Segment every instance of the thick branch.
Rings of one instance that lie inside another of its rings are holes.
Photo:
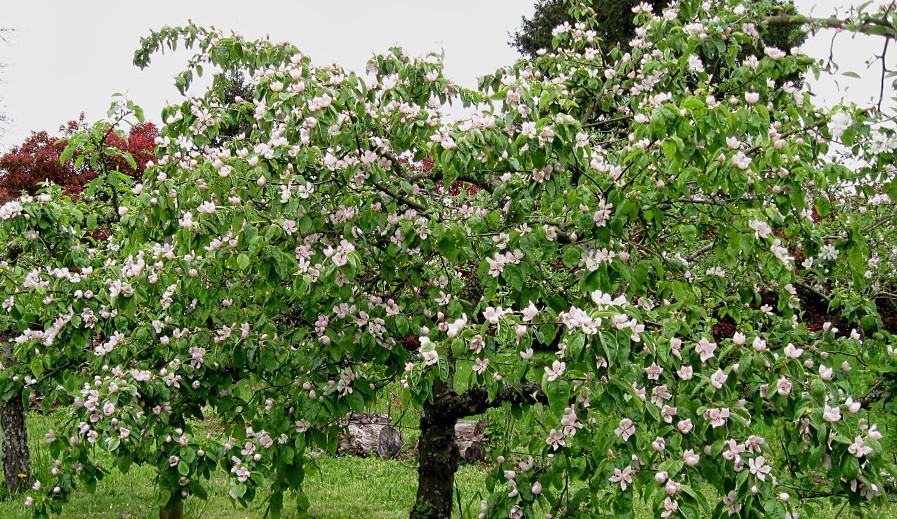
[[[842,29],[865,34],[882,36],[889,39],[897,39],[897,27],[885,18],[867,17],[858,21],[834,17],[826,18],[820,18],[797,15],[782,14],[764,18],[763,22],[768,25],[810,25],[822,28]]]
[[[490,399],[487,388],[480,386],[472,387],[460,395],[454,394],[450,395],[446,404],[445,412],[452,415],[456,418],[462,418],[481,414],[491,408],[497,407],[506,402],[517,404],[534,404],[538,402],[547,403],[547,399],[538,383],[529,382],[522,385],[514,386],[505,386],[501,388],[494,398]]]
[[[401,194],[378,182],[374,182],[373,184],[378,190],[396,200],[404,204],[421,212],[426,212],[426,207],[408,197]]]

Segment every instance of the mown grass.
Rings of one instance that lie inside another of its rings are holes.
[[[387,460],[321,456],[317,462],[317,470],[307,475],[305,490],[311,503],[310,516],[319,519],[394,519],[407,517],[416,489],[416,466],[413,460]],[[95,493],[77,492],[64,511],[62,517],[76,519],[155,519],[159,514],[154,500],[153,469],[139,466],[126,474],[113,472],[99,484]],[[222,473],[209,482],[209,500],[190,499],[185,504],[186,519],[259,519],[264,516],[265,504],[261,498],[248,509],[234,504],[227,495],[228,482]],[[489,465],[463,465],[457,476],[458,495],[460,499],[460,510],[456,503],[455,517],[475,518],[479,511],[479,502],[485,495],[484,480]],[[34,414],[28,419],[37,478],[45,477],[51,461],[42,440],[43,434],[54,425],[54,417]],[[897,506],[870,507],[863,516],[853,515],[848,511],[826,506],[812,516],[824,519],[844,519],[852,517],[875,517],[879,519],[897,519]],[[30,509],[26,508],[20,498],[0,502],[0,519],[26,519],[30,517]],[[294,501],[285,501],[284,519],[297,518]],[[639,519],[653,517],[650,507],[639,503],[635,514]],[[412,415],[401,421],[412,423]]]
[[[369,519],[389,519],[407,517],[416,491],[416,464],[410,459],[389,460],[321,456],[316,463],[317,469],[309,472],[304,488],[311,504],[310,516],[320,519],[344,519],[350,517]],[[132,519],[157,518],[159,513],[155,501],[154,473],[152,467],[137,467],[124,474],[114,471],[99,483],[95,493],[77,492],[62,514],[64,518]],[[223,474],[219,474],[208,483],[209,500],[189,499],[185,505],[185,518],[254,519],[264,517],[265,504],[261,498],[248,509],[235,504],[228,496],[229,483]],[[466,465],[461,467],[456,479],[463,517],[475,517],[484,491],[483,482],[488,467]],[[29,418],[29,433],[36,479],[50,480],[48,470],[52,463],[42,438],[57,420],[53,415],[31,414]],[[25,519],[31,517],[31,510],[24,506],[22,499],[15,498],[0,502],[0,519]],[[288,498],[285,503],[284,519],[297,518],[295,503]],[[401,421],[410,423],[418,417],[413,413]],[[405,445],[413,443],[416,437]]]
[[[310,516],[317,519],[384,519],[407,518],[416,490],[417,467],[414,458],[406,452],[399,460],[388,460],[322,456],[316,461],[316,470],[310,471],[306,477],[304,489],[311,504]],[[99,483],[95,493],[77,492],[60,517],[76,519],[154,519],[159,516],[155,500],[154,473],[152,467],[136,467],[125,475],[114,471]],[[264,494],[249,508],[239,507],[228,496],[229,483],[224,474],[219,472],[207,485],[209,500],[189,499],[185,506],[185,519],[261,519],[265,514]],[[456,477],[458,502],[455,506],[454,517],[475,518],[479,512],[479,503],[485,496],[485,476],[491,467],[487,464],[462,466]],[[51,479],[48,472],[52,462],[43,439],[48,429],[58,429],[62,415],[32,413],[29,417],[29,430],[35,477],[47,481]],[[369,411],[390,415],[405,437],[406,448],[415,445],[420,412],[414,407],[404,407],[398,399],[390,395],[373,405]],[[869,506],[860,516],[827,504],[810,516],[825,519],[844,519],[854,517],[874,517],[878,519],[897,519],[897,505]],[[506,411],[497,409],[489,412],[490,430],[499,442],[515,425]],[[25,506],[21,498],[0,501],[0,519],[25,519],[31,517],[31,510]],[[288,496],[285,500],[283,518],[296,519],[295,500]],[[653,513],[648,505],[636,502],[635,517],[640,519],[653,517]]]

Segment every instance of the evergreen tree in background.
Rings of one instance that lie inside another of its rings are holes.
[[[535,58],[540,49],[552,50],[552,32],[554,28],[565,23],[573,24],[575,21],[569,11],[569,4],[563,0],[537,0],[532,18],[523,17],[520,29],[513,34],[509,44],[526,57]],[[618,45],[624,50],[629,49],[629,41],[635,36],[632,8],[641,2],[634,0],[586,0],[585,4],[594,10],[600,29],[600,35],[605,42],[607,50]],[[803,43],[807,34],[797,25],[776,25],[767,27],[762,27],[760,31],[763,43],[786,51]],[[669,6],[669,0],[651,0],[646,2],[652,6],[655,12]],[[794,5],[789,2],[782,4],[783,13],[797,14]]]

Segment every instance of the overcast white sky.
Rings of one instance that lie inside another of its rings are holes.
[[[188,19],[223,29],[232,29],[250,38],[270,34],[276,41],[291,40],[318,62],[334,62],[360,71],[371,54],[397,44],[415,54],[444,49],[447,75],[464,85],[473,86],[476,78],[516,59],[516,52],[507,45],[508,33],[518,27],[521,16],[532,15],[534,0],[329,0],[280,2],[268,0],[157,0],[135,9],[136,4],[114,0],[67,1],[63,0],[6,1],[0,16],[0,27],[15,28],[10,46],[0,46],[0,61],[8,64],[0,73],[0,96],[5,114],[11,119],[6,135],[0,136],[0,152],[20,143],[33,130],[55,130],[62,123],[85,111],[89,121],[104,116],[113,93],[120,92],[144,107],[148,118],[157,122],[164,102],[179,99],[171,78],[184,64],[185,54],[156,57],[150,67],[142,72],[131,64],[133,52],[149,29],[185,23]],[[840,35],[834,52],[844,70],[864,71],[863,61],[879,48],[877,43]],[[862,80],[840,78],[840,89],[846,88],[858,102],[878,94],[878,78],[872,72]],[[839,0],[798,0],[802,11],[819,16],[831,15],[836,5],[848,5]],[[808,43],[811,56],[827,57],[831,30]],[[820,88],[830,100],[838,97],[838,86],[829,83]]]

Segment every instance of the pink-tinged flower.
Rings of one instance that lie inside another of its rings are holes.
[[[463,330],[467,323],[467,318],[466,314],[462,314],[462,316],[458,319],[453,322],[448,324],[446,328],[446,335],[450,338],[456,338],[461,331]]]
[[[779,395],[786,396],[790,394],[793,388],[792,384],[787,377],[783,376],[776,382],[776,390]]]
[[[642,401],[646,401],[646,388],[644,387],[638,387],[637,383],[633,381],[632,385],[633,389],[637,395]]]
[[[468,346],[470,350],[477,354],[480,354],[485,346],[485,340],[480,334],[476,334],[471,340]]]
[[[562,432],[555,429],[550,429],[549,436],[545,442],[555,451],[562,447],[566,446],[564,439],[565,438]]]
[[[564,373],[566,368],[566,363],[555,360],[550,368],[546,366],[544,369],[548,377],[547,378],[548,381],[554,381]]]
[[[677,428],[681,434],[687,434],[691,432],[693,428],[693,424],[690,419],[687,419],[677,422]]]
[[[438,353],[434,349],[429,351],[425,351],[421,354],[426,366],[431,366],[437,364],[439,357]]]
[[[824,381],[831,381],[833,377],[834,373],[833,368],[820,364],[818,370],[820,378]]]
[[[767,465],[764,456],[761,455],[749,460],[749,469],[750,473],[756,475],[761,481],[765,481],[767,475],[771,473],[772,469],[771,465]]]
[[[744,453],[746,449],[744,445],[740,444],[733,439],[730,439],[724,442],[724,447],[722,453],[721,452],[723,458],[729,461],[736,460],[736,458],[740,459],[740,454]]]
[[[500,306],[496,308],[490,306],[483,311],[483,315],[486,320],[492,324],[498,324],[499,321],[507,312]]]
[[[838,407],[831,408],[828,404],[824,404],[823,419],[828,422],[833,423],[837,422],[841,420],[841,413]]]
[[[749,451],[757,454],[761,452],[761,448],[766,442],[765,438],[755,435],[750,435],[745,442],[745,448]]]
[[[745,99],[747,103],[752,105],[758,103],[760,98],[760,94],[756,92],[746,92],[744,95]]]
[[[282,227],[285,233],[289,235],[293,235],[298,229],[295,220],[285,219],[283,223],[282,222]]]
[[[681,489],[681,484],[671,479],[668,479],[665,486],[665,490],[668,495],[672,496],[678,493]]]
[[[628,418],[625,418],[620,421],[619,426],[615,429],[614,433],[619,437],[626,441],[635,433],[635,428],[634,424],[632,420]]]
[[[752,343],[752,348],[757,352],[761,352],[767,350],[767,345],[766,341],[759,337],[756,337]]]
[[[664,405],[664,401],[668,400],[672,398],[672,394],[669,390],[665,384],[652,388],[651,395],[651,402],[655,404],[656,406],[661,407]]]
[[[736,331],[733,336],[733,343],[740,346],[744,345],[746,341],[746,336],[740,332]]]
[[[665,518],[669,517],[674,514],[678,511],[679,506],[677,501],[670,498],[671,497],[666,497],[664,501],[664,510],[661,514],[661,517]]]
[[[699,355],[702,363],[706,362],[708,359],[712,358],[717,347],[716,343],[711,342],[706,338],[702,338],[696,346],[695,350]]]
[[[496,277],[500,276],[504,268],[505,264],[503,260],[503,256],[499,255],[495,258],[486,258],[490,268],[489,273],[492,277]]]
[[[676,372],[680,379],[685,380],[691,380],[693,377],[693,368],[688,365],[684,365]]]
[[[745,170],[749,168],[752,159],[739,150],[732,158],[733,165],[740,169]]]
[[[848,451],[856,457],[859,458],[867,456],[873,452],[873,449],[867,445],[864,444],[864,439],[860,436],[856,436],[854,442],[848,447]]]
[[[758,220],[753,220],[748,223],[750,228],[755,231],[755,237],[759,239],[760,238],[765,238],[771,234],[772,234],[772,229],[769,225],[762,221]]]
[[[669,406],[664,404],[661,410],[661,415],[664,421],[664,422],[672,424],[673,418],[677,413],[677,408]]]
[[[767,56],[774,60],[780,59],[788,55],[783,51],[775,47],[765,47],[764,52]]]
[[[683,460],[688,467],[692,467],[698,464],[700,460],[700,457],[694,450],[690,449],[683,453]]]
[[[790,342],[783,350],[786,357],[793,359],[797,359],[803,354],[804,350],[796,347]]]
[[[681,354],[682,340],[675,337],[670,340],[671,354],[677,358],[681,360]]]
[[[883,438],[882,434],[877,430],[877,424],[873,424],[870,428],[867,434],[868,438],[875,441],[879,441]]]
[[[711,385],[717,389],[721,389],[727,380],[729,376],[725,374],[721,368],[718,368],[716,372],[710,377],[710,381]]]
[[[542,484],[538,481],[533,484],[532,489],[532,493],[535,495],[540,495],[542,491]]]
[[[708,421],[714,429],[724,425],[730,415],[730,411],[729,408],[709,408],[704,413],[704,419]]]
[[[485,359],[477,358],[474,363],[472,370],[479,375],[485,373],[488,368],[489,364],[489,360]]]
[[[666,445],[665,444],[665,439],[661,437],[657,437],[651,444],[652,448],[653,449],[657,452],[661,452],[665,450]]]
[[[663,372],[663,368],[656,364],[657,363],[652,363],[649,367],[645,368],[645,371],[649,380],[658,380],[660,376]]]
[[[625,491],[627,489],[628,485],[632,484],[632,473],[633,471],[631,466],[628,466],[622,469],[615,468],[613,474],[610,478],[610,483],[619,483],[621,487],[621,490]]]
[[[522,310],[522,316],[523,314],[522,320],[526,322],[530,322],[538,315],[539,311],[533,303],[534,302],[530,301],[528,306]]]
[[[660,471],[656,473],[654,477],[655,481],[659,484],[663,484],[667,481],[668,477],[668,473],[665,471]]]
[[[735,515],[739,513],[742,507],[742,505],[737,502],[738,497],[736,491],[731,491],[723,498],[723,502],[729,515]]]

